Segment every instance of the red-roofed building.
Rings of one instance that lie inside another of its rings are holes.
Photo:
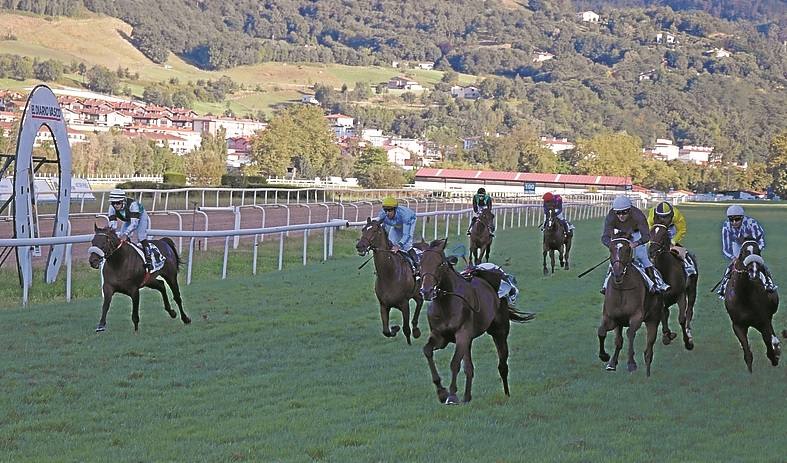
[[[603,192],[617,192],[630,190],[632,183],[629,177],[540,173],[506,172],[474,170],[422,168],[417,171],[415,178],[415,186],[420,189],[443,190],[475,191],[478,187],[483,186],[490,192],[523,193],[526,187],[533,186],[535,195],[550,191],[564,194],[571,193],[581,193],[590,191]]]

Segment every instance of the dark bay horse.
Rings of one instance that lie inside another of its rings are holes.
[[[671,288],[662,295],[664,305],[662,325],[662,340],[665,345],[670,343],[677,336],[670,331],[668,324],[669,318],[669,307],[677,303],[679,308],[679,322],[682,328],[684,345],[687,350],[692,350],[694,346],[691,324],[697,292],[698,276],[699,270],[696,257],[690,253],[686,253],[694,262],[697,273],[687,278],[682,259],[671,251],[671,239],[668,231],[668,227],[662,224],[654,224],[650,231],[650,237],[649,252],[651,260]]]
[[[749,239],[742,243],[739,257],[733,261],[730,279],[725,289],[724,298],[725,307],[731,320],[734,332],[740,343],[744,354],[744,360],[750,373],[752,372],[752,363],[753,357],[749,344],[747,335],[750,326],[760,332],[767,349],[767,356],[773,366],[777,366],[780,354],[780,343],[774,332],[772,321],[773,316],[778,309],[779,300],[777,292],[768,293],[761,280],[761,276],[765,263],[760,254],[758,242]]]
[[[572,237],[567,231],[562,221],[558,219],[556,211],[550,207],[545,220],[543,234],[543,272],[545,276],[550,273],[547,267],[546,260],[547,253],[549,254],[551,265],[551,272],[554,273],[555,265],[555,257],[554,252],[557,251],[559,256],[560,267],[569,270],[569,257],[572,241]]]
[[[483,258],[488,263],[493,239],[491,230],[496,218],[489,208],[484,208],[470,230],[470,265],[477,265],[481,263]]]
[[[509,397],[508,374],[508,346],[507,341],[511,321],[524,322],[531,320],[534,315],[519,312],[509,307],[505,298],[499,298],[494,283],[482,276],[466,281],[453,267],[453,263],[447,260],[444,251],[447,240],[435,240],[424,251],[421,264],[422,282],[421,292],[430,303],[428,310],[430,334],[423,351],[428,363],[440,403],[455,404],[459,402],[457,396],[457,376],[462,363],[466,376],[464,402],[470,402],[474,368],[471,354],[472,340],[486,332],[492,336],[497,350],[499,374],[502,380],[504,392]],[[443,387],[433,358],[434,350],[444,348],[452,341],[456,346],[450,365],[452,377],[448,391]]]
[[[370,249],[373,253],[376,274],[375,291],[379,304],[384,336],[393,338],[399,330],[399,326],[389,326],[390,309],[396,307],[402,312],[403,320],[403,330],[407,343],[411,345],[410,310],[409,300],[413,298],[417,304],[412,319],[412,336],[418,338],[421,333],[418,327],[418,320],[423,301],[410,264],[402,255],[393,252],[384,227],[381,223],[367,218],[367,223],[362,229],[362,235],[355,248],[360,255],[366,255]]]
[[[601,323],[598,329],[599,349],[599,358],[607,364],[606,369],[610,371],[616,370],[619,354],[623,345],[622,328],[627,326],[628,350],[628,371],[633,372],[638,368],[634,356],[634,340],[637,331],[644,322],[647,329],[646,349],[644,355],[647,376],[650,376],[654,342],[657,336],[658,326],[662,318],[661,313],[663,305],[658,295],[649,293],[643,277],[633,264],[633,251],[630,238],[618,235],[610,241],[609,250],[612,270],[605,294]],[[614,354],[611,358],[605,350],[606,333],[614,329],[616,333]]]
[[[174,299],[178,306],[181,320],[186,324],[192,322],[183,309],[181,296],[177,279],[178,270],[181,263],[174,244],[169,238],[151,241],[166,258],[163,268],[147,277],[142,258],[127,241],[121,240],[112,228],[99,228],[94,225],[95,234],[91,242],[89,261],[92,268],[99,268],[101,261],[105,260],[102,272],[103,280],[102,292],[103,296],[102,313],[96,331],[101,332],[106,330],[106,318],[113,295],[117,292],[128,295],[132,301],[132,319],[135,331],[138,331],[139,319],[139,290],[143,287],[154,288],[162,294],[165,311],[174,319],[178,315],[171,307],[164,282],[155,277],[161,277],[171,289]]]

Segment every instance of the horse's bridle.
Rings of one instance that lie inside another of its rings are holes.
[[[94,253],[98,255],[103,259],[107,259],[121,248],[125,240],[119,240],[119,243],[114,249],[107,251],[97,246],[91,244],[88,250],[89,253]],[[107,244],[109,244],[111,236],[107,233],[103,232],[96,232],[94,236],[103,236],[107,237]]]
[[[373,245],[372,240],[367,239],[363,235],[359,241],[359,245],[365,238],[368,243],[365,250],[363,254],[365,256],[370,250],[374,252],[375,251],[384,251],[393,252],[390,250],[378,249]],[[375,223],[366,225],[363,230],[367,229],[366,227],[372,226],[372,225],[382,230],[382,224],[378,223],[374,224]],[[380,233],[380,230],[374,232],[376,233]]]
[[[653,249],[652,254],[654,257],[670,249],[670,240],[666,241],[666,245],[664,242],[656,242],[651,239],[650,244],[658,244]],[[668,238],[669,237],[668,226],[661,224],[655,223],[652,228],[664,228]]]
[[[620,249],[623,245],[618,243],[617,248],[618,252],[614,253],[616,258],[614,261],[611,257],[610,260],[610,265],[614,267],[614,264],[617,263],[623,265],[619,257],[620,253]],[[631,240],[627,238],[620,237],[611,239],[610,244],[617,242],[615,241],[622,242],[626,242],[630,248],[631,244]],[[625,275],[631,263],[631,261],[623,266],[623,270],[621,274],[621,277]],[[633,255],[632,260],[633,262]]]
[[[436,274],[429,272],[421,273],[422,283],[421,285],[423,289],[423,283],[425,280],[426,276],[430,276],[436,281],[432,290],[435,296],[433,298],[429,299],[424,298],[425,300],[432,301],[442,296],[455,296],[463,300],[465,304],[473,313],[480,313],[480,308],[474,308],[472,304],[461,294],[441,289],[438,284],[439,280]],[[440,264],[437,268],[439,269],[450,266],[442,252],[430,249],[423,250],[424,255],[428,252],[439,254],[442,260]]]

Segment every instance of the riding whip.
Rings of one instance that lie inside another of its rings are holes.
[[[374,256],[373,255],[362,264],[358,267],[358,270],[362,269]]]
[[[585,275],[589,273],[597,268],[609,260],[609,257],[608,257],[604,259],[604,260],[592,267],[578,275],[578,278],[582,278]]]
[[[716,290],[721,284],[724,279],[723,277],[722,279],[717,282],[711,289],[710,291],[711,293],[716,291]]]

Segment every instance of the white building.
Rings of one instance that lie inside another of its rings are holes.
[[[702,165],[708,164],[711,155],[715,147],[684,145],[679,151],[679,155],[678,159],[684,162]]]
[[[537,63],[546,61],[550,60],[554,58],[554,55],[548,52],[538,51],[534,51],[532,61]]]
[[[555,154],[568,150],[572,149],[576,146],[571,142],[569,142],[567,138],[549,138],[542,135],[540,138],[542,145],[551,150]]]
[[[723,58],[730,57],[732,53],[728,51],[723,48],[715,48],[710,50],[709,50],[704,53],[706,55],[712,56],[716,58]]]
[[[578,13],[576,18],[584,22],[598,23],[600,18],[599,14],[589,10]]]
[[[675,36],[669,32],[663,31],[657,33],[655,39],[656,43],[661,44],[672,44],[676,43]]]
[[[194,119],[193,124],[194,131],[202,133],[208,133],[214,136],[220,128],[226,129],[226,138],[237,137],[251,136],[267,127],[267,123],[262,122],[249,119],[242,119],[222,117],[203,117]]]
[[[433,70],[434,66],[434,62],[422,62],[417,64],[418,68],[425,70]]]
[[[320,105],[320,102],[316,99],[314,95],[306,95],[302,96],[301,101],[302,103],[307,104]]]
[[[403,148],[394,146],[385,147],[388,159],[388,161],[399,166],[403,168],[407,168],[412,169],[412,161],[413,155],[407,150]]]
[[[476,87],[470,86],[466,87],[458,86],[451,86],[451,94],[453,97],[469,99],[475,99],[480,98],[481,95],[479,89]]]
[[[657,139],[654,147],[650,149],[656,159],[660,159],[666,161],[678,159],[679,155],[679,147],[673,144],[671,140],[667,139]]]

